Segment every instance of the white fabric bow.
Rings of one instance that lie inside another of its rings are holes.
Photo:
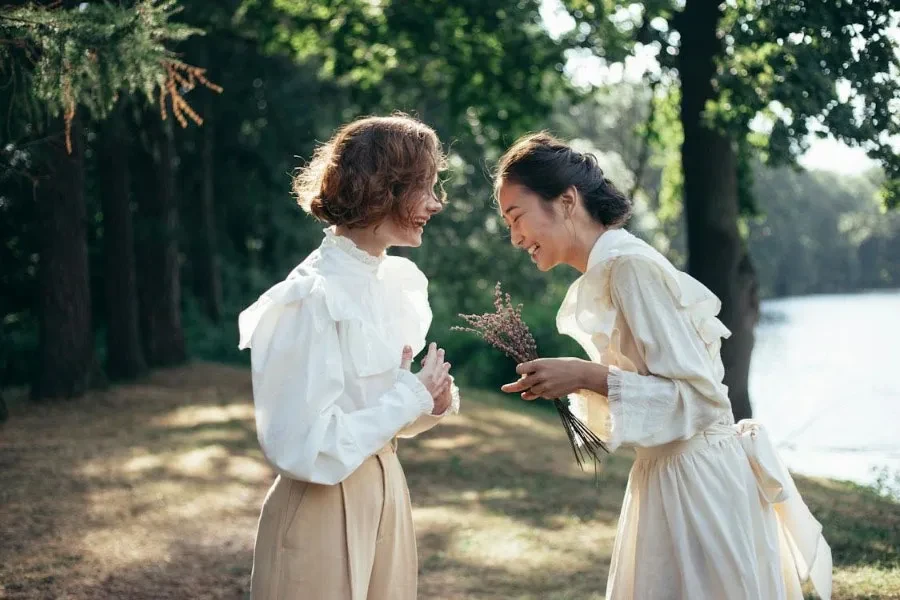
[[[789,472],[780,459],[765,429],[759,422],[752,420],[742,420],[734,426],[756,479],[762,501],[772,504],[781,530],[781,552],[790,557],[802,582],[810,578],[818,595],[825,600],[830,600],[832,593],[832,559],[831,550],[822,534],[822,526],[811,513],[799,493]]]

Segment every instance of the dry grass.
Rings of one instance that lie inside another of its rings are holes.
[[[255,443],[248,372],[237,368],[202,364],[158,373],[142,384],[117,387],[73,402],[45,405],[12,402],[10,420],[0,428],[0,598],[19,599],[67,598],[79,599],[246,598],[258,508],[272,477]],[[401,451],[415,506],[421,570],[421,599],[602,599],[618,509],[629,464],[628,458],[614,457],[607,463],[598,489],[591,475],[574,467],[555,414],[532,405],[513,405],[490,393],[466,393],[464,413],[416,440],[402,442]],[[836,555],[836,598],[900,598],[900,507],[852,485],[806,479],[800,484],[815,513],[823,520]]]

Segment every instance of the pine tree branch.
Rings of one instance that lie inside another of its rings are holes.
[[[207,79],[204,69],[183,62],[166,46],[204,32],[170,19],[181,10],[174,0],[139,0],[131,7],[102,3],[74,9],[29,4],[0,13],[0,34],[11,30],[12,40],[9,35],[0,40],[0,46],[20,46],[24,54],[12,57],[13,65],[33,61],[27,69],[30,90],[20,90],[42,103],[51,115],[63,114],[69,146],[69,130],[77,109],[86,111],[90,119],[104,119],[122,95],[143,95],[151,105],[158,102],[162,119],[166,118],[169,110],[182,127],[187,127],[189,121],[202,125],[202,119],[182,95],[200,85],[219,93],[221,88]]]

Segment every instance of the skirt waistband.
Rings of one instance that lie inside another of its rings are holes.
[[[639,447],[635,449],[637,459],[651,459],[678,455],[698,449],[711,446],[725,439],[737,437],[737,432],[733,426],[721,424],[716,424],[687,440],[681,440],[657,446],[645,448]]]

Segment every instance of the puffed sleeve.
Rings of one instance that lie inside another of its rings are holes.
[[[301,281],[280,283],[296,286],[293,292],[270,294],[263,308],[253,305],[241,317],[241,347],[251,347],[253,390],[258,440],[267,459],[280,473],[292,478],[327,485],[339,483],[407,426],[433,410],[433,400],[425,387],[408,371],[399,368],[393,386],[380,397],[374,406],[346,413],[335,403],[344,393],[344,370],[336,323],[330,315],[323,294],[317,294],[314,285]]]
[[[623,444],[648,447],[691,438],[722,417],[723,410],[730,407],[721,372],[714,357],[695,324],[698,315],[691,315],[691,308],[680,306],[657,265],[644,259],[623,257],[614,263],[610,277],[611,296],[615,307],[620,311],[631,330],[648,372],[643,374],[611,368],[607,381],[612,446]]]

